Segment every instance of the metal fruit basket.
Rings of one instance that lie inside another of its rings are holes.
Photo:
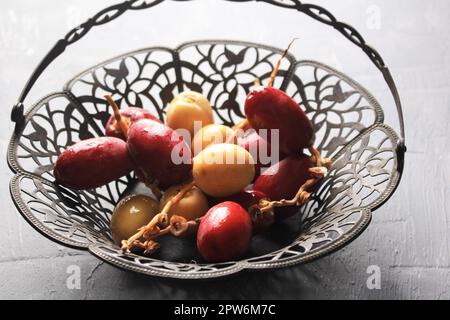
[[[201,263],[193,240],[166,239],[162,249],[152,258],[123,253],[112,241],[109,226],[111,212],[118,200],[136,185],[136,179],[130,175],[96,190],[78,192],[55,185],[52,170],[57,156],[67,147],[83,139],[103,135],[105,124],[109,116],[108,106],[102,98],[104,93],[110,93],[123,107],[128,105],[143,106],[164,119],[166,107],[174,95],[187,89],[203,92],[211,100],[217,121],[231,126],[243,118],[242,104],[255,78],[267,80],[283,50],[264,45],[234,41],[201,41],[186,43],[174,49],[159,47],[143,49],[109,60],[81,73],[66,83],[62,91],[48,95],[34,105],[24,114],[24,100],[38,78],[51,62],[96,26],[112,21],[127,11],[149,8],[161,4],[163,0],[144,1],[132,0],[107,8],[60,40],[33,73],[12,112],[12,120],[17,124],[8,149],[8,164],[15,174],[10,183],[11,196],[19,211],[31,225],[51,240],[73,248],[88,250],[96,256],[121,268],[155,276],[185,279],[203,279],[221,277],[244,270],[267,269],[291,266],[322,257],[343,247],[360,235],[370,223],[372,212],[381,206],[391,197],[399,183],[402,175],[405,151],[403,115],[399,96],[394,82],[380,55],[368,45],[354,28],[337,20],[326,9],[294,0],[259,0],[265,3],[300,12],[339,31],[345,37],[363,50],[382,73],[393,95],[400,126],[399,134],[385,124],[383,110],[377,101],[367,90],[347,76],[323,64],[313,61],[298,61],[290,54],[284,61],[274,85],[284,90],[305,108],[315,127],[317,136],[315,145],[324,155],[333,159],[333,168],[311,201],[299,210],[299,214],[273,229],[270,235],[255,237],[249,254],[242,260],[216,264]]]

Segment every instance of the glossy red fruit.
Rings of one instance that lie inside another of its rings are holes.
[[[145,119],[137,122],[129,130],[127,143],[129,152],[137,167],[146,177],[150,177],[159,181],[159,186],[164,189],[182,182],[187,178],[192,169],[191,150],[182,137],[173,130],[162,124],[156,124],[151,120]]]
[[[219,198],[210,198],[209,202],[212,207],[221,203],[229,201],[237,203],[247,210],[252,206],[258,203],[260,199],[265,199],[268,197],[262,193],[258,191],[250,190],[244,190],[240,192],[230,196]]]
[[[70,188],[81,190],[93,189],[109,183],[117,179],[130,173],[133,168],[133,164],[128,152],[126,143],[122,140],[112,137],[103,137],[99,138],[95,138],[82,141],[70,147],[59,156],[54,167],[54,175],[57,183]]]
[[[268,170],[256,180],[253,189],[267,195],[271,201],[276,201],[294,198],[300,188],[306,181],[310,179],[309,169],[315,165],[309,156],[303,155],[292,155],[269,168]],[[290,216],[296,212],[295,208],[293,209],[288,207],[286,208],[276,208],[275,213],[275,220],[281,220]]]
[[[268,130],[275,129],[279,129],[279,150],[283,153],[288,155],[301,153],[303,149],[312,145],[314,137],[313,127],[311,122],[305,113],[301,108],[294,100],[281,90],[271,87],[256,86],[252,89],[245,102],[245,110],[246,116],[252,128],[256,130],[264,129]]]
[[[262,169],[268,168],[272,164],[277,162],[285,157],[283,154],[272,154],[272,150],[271,145],[267,140],[263,138],[254,130],[247,130],[243,136],[238,137],[238,141],[237,144],[245,149],[252,155],[255,162],[255,179],[260,176]]]
[[[155,116],[149,112],[143,109],[135,107],[128,107],[128,108],[120,110],[120,113],[122,117],[122,121],[124,121],[129,127],[140,120],[147,119],[155,121],[161,124],[161,121]],[[120,128],[117,123],[115,118],[113,114],[109,119],[105,127],[105,135],[107,136],[116,137],[121,139],[126,140],[125,136]]]
[[[261,200],[269,200],[267,196],[263,193],[258,191],[252,190],[245,190],[229,197],[221,198],[214,198],[210,200],[210,205],[215,205],[219,204],[223,202],[229,201],[237,203],[243,207],[249,213],[252,220],[253,229],[254,233],[258,233],[266,230],[273,224],[274,220],[274,215],[269,213],[265,214],[261,214],[258,209],[258,204],[259,206]]]
[[[250,245],[252,234],[252,223],[248,212],[241,206],[234,202],[224,202],[210,209],[201,221],[197,235],[197,248],[204,259],[209,262],[223,262],[235,260],[241,258],[248,250]]]

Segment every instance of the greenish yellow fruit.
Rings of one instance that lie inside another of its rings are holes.
[[[115,208],[111,220],[111,228],[113,240],[116,244],[120,245],[122,240],[126,240],[138,232],[138,229],[147,224],[159,213],[159,202],[152,198],[141,195],[133,195],[123,199]]]

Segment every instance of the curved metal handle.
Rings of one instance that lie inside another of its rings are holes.
[[[261,2],[284,8],[297,10],[322,23],[330,26],[338,31],[354,44],[362,49],[381,72],[394,98],[399,118],[400,126],[400,139],[398,147],[399,170],[403,170],[403,161],[406,150],[405,141],[405,132],[403,112],[400,96],[398,90],[390,72],[380,54],[366,42],[359,32],[351,26],[338,20],[327,10],[319,6],[311,4],[303,3],[298,0],[224,0],[234,2],[248,2],[252,1]],[[31,89],[39,77],[43,72],[57,57],[63,53],[68,46],[78,41],[86,35],[93,27],[105,24],[116,19],[129,10],[140,10],[156,6],[166,0],[129,0],[122,3],[106,8],[95,15],[95,16],[71,31],[52,48],[33,73],[28,81],[12,111],[11,119],[19,125],[24,121],[24,109],[23,102]],[[174,1],[193,1],[191,0],[171,0]]]
[[[19,97],[18,101],[13,107],[11,115],[11,120],[16,123],[16,130],[24,121],[24,107],[23,103],[33,86],[41,75],[51,63],[65,51],[67,47],[78,41],[86,35],[93,27],[103,25],[116,19],[129,10],[140,10],[149,8],[157,5],[166,0],[129,0],[106,8],[97,13],[96,15],[77,27],[71,30],[63,39],[59,40],[56,44],[44,58],[36,68],[27,82]],[[186,0],[177,0],[181,2]]]

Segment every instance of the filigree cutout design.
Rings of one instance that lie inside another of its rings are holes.
[[[67,84],[65,88],[73,94],[97,123],[100,128],[104,127],[111,113],[108,105],[103,98],[105,94],[110,94],[122,108],[128,106],[144,107],[155,114],[163,121],[165,107],[179,91],[177,85],[174,52],[168,49],[160,48],[143,50],[113,59],[81,74]]]
[[[296,230],[293,238],[271,252],[248,257],[241,261],[219,264],[206,264],[187,261],[168,261],[154,257],[149,258],[123,253],[111,241],[109,225],[112,208],[135,182],[130,175],[96,190],[78,192],[55,186],[52,171],[57,155],[70,145],[86,138],[103,135],[104,125],[110,114],[102,97],[106,93],[112,94],[122,107],[132,105],[145,108],[164,118],[166,107],[175,94],[187,89],[203,92],[211,100],[218,122],[231,125],[243,118],[243,101],[255,77],[267,80],[282,50],[256,44],[226,41],[203,41],[183,45],[177,49],[155,48],[136,51],[95,66],[69,81],[63,93],[49,95],[29,111],[21,131],[14,136],[9,147],[8,162],[16,174],[11,183],[13,199],[20,211],[34,227],[50,238],[73,247],[89,249],[97,256],[123,268],[151,275],[178,278],[207,278],[224,276],[245,269],[276,268],[312,260],[338,249],[358,236],[370,222],[371,212],[387,200],[398,184],[396,147],[399,140],[393,130],[383,124],[383,113],[380,106],[366,90],[346,76],[322,64],[310,61],[298,62],[290,55],[285,61],[275,84],[289,93],[304,107],[317,129],[317,146],[324,154],[335,157],[333,168],[309,203],[301,208],[301,231]]]
[[[13,180],[11,185],[16,202],[21,211],[40,231],[65,244],[72,246],[87,248],[91,243],[107,243],[111,246],[110,226],[110,218],[112,210],[129,184],[128,180],[124,178],[94,191],[76,191],[56,186],[52,183],[40,178],[24,175],[18,175]]]
[[[59,154],[69,146],[79,141],[102,135],[102,130],[97,127],[82,108],[66,94],[62,93],[51,95],[43,99],[34,109],[33,115],[28,119],[21,134],[11,147],[16,150],[16,158],[13,162],[17,170],[25,171],[40,176],[49,180],[53,180],[53,166]]]
[[[144,257],[132,254],[123,254],[119,248],[105,245],[92,245],[89,249],[91,252],[102,259],[128,269],[150,275],[154,275],[162,277],[179,278],[181,279],[219,277],[234,273],[242,269],[240,265],[235,262],[212,264],[198,264],[193,262],[189,263],[169,263],[149,257]]]
[[[326,157],[333,157],[340,149],[374,124],[383,122],[384,118],[383,111],[374,97],[358,84],[340,72],[318,63],[305,61],[297,64],[294,76],[288,87],[287,92],[304,108],[312,122],[316,133],[315,145]]]
[[[336,212],[327,212],[322,215],[321,219],[303,227],[301,235],[290,245],[282,249],[263,256],[249,259],[247,261],[251,266],[254,262],[258,268],[272,266],[282,265],[307,261],[318,252],[330,252],[350,234],[357,235],[365,229],[370,221],[371,215],[369,210],[359,209]]]
[[[336,157],[331,171],[311,201],[301,208],[303,224],[309,224],[322,218],[322,214],[336,213],[362,208],[373,210],[380,206],[392,193],[398,182],[399,176],[397,169],[396,147],[398,142],[398,137],[390,128],[384,125],[377,125],[341,150]]]
[[[103,97],[107,93],[111,95],[121,107],[131,106],[144,107],[155,113],[163,120],[165,115],[165,110],[176,94],[186,90],[201,92],[211,101],[218,122],[229,125],[239,122],[244,116],[241,105],[257,77],[263,82],[268,79],[282,51],[276,48],[253,46],[247,43],[231,42],[226,43],[206,41],[198,43],[191,43],[174,50],[160,48],[143,50],[122,56],[97,66],[81,74],[67,84],[66,89],[74,95],[97,122],[100,127],[105,125],[110,113]],[[287,70],[296,62],[290,54],[287,59],[283,61],[279,74],[275,81],[275,86],[283,86],[286,80]],[[179,73],[181,78],[176,78]]]
[[[193,43],[182,46],[179,51],[182,78],[181,80],[185,88],[202,92],[212,103],[218,121],[229,126],[239,122],[244,118],[242,103],[257,79],[264,83],[268,80],[282,51],[275,48],[259,46],[255,47],[248,43],[232,42],[228,41],[225,43],[208,41],[203,43]],[[295,61],[293,57],[289,55],[282,63],[279,74],[275,80],[274,86],[279,87],[283,86],[287,71]]]

